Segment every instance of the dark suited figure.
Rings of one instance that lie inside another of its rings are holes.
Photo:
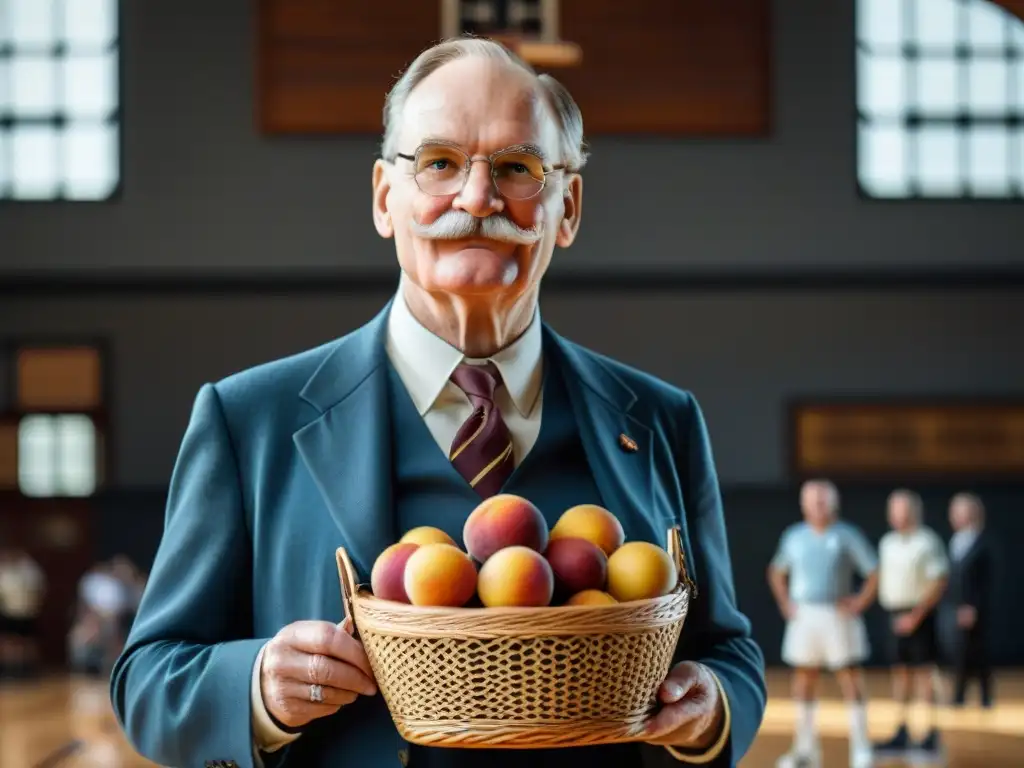
[[[954,612],[953,641],[952,645],[955,680],[954,703],[963,706],[968,683],[973,679],[977,679],[983,706],[991,706],[992,700],[991,674],[988,646],[991,610],[990,597],[993,587],[992,549],[990,540],[984,529],[984,508],[980,499],[972,494],[960,493],[951,500],[949,512],[951,526],[955,532],[950,542],[950,559],[949,600]]]

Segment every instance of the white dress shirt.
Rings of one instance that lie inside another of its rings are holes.
[[[448,378],[460,363],[478,364],[494,363],[501,375],[502,384],[495,393],[495,403],[511,433],[516,467],[534,446],[539,433],[542,409],[542,327],[538,311],[527,330],[513,344],[487,359],[472,359],[428,330],[413,316],[399,290],[388,317],[386,352],[418,411],[441,448],[447,454],[460,427],[473,412],[469,397]],[[254,666],[251,690],[253,727],[258,749],[267,752],[276,751],[299,737],[276,727],[267,712],[262,699],[260,684],[261,650]]]
[[[495,393],[495,403],[512,435],[515,462],[517,466],[532,448],[539,434],[542,399],[542,329],[538,311],[527,330],[511,345],[486,360],[467,358],[460,351],[429,331],[414,318],[399,291],[390,312],[386,345],[389,358],[432,434],[444,452],[449,453],[457,432],[473,411],[469,398],[449,377],[461,363],[481,365],[491,361],[501,374],[501,384]]]

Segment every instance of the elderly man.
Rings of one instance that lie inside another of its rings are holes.
[[[937,692],[935,675],[939,658],[936,608],[942,598],[948,581],[949,565],[943,542],[936,533],[923,523],[923,503],[918,493],[900,488],[889,495],[887,515],[891,530],[882,537],[879,546],[880,571],[879,604],[889,613],[893,643],[893,695],[901,710],[898,728],[891,739],[875,746],[875,754],[879,758],[941,760],[944,753],[936,721]],[[916,741],[911,737],[908,727],[912,680],[916,685],[918,697],[924,711],[924,735]]]
[[[163,765],[374,766],[562,765],[573,756],[593,765],[735,765],[753,741],[765,707],[763,658],[736,603],[721,501],[705,422],[692,395],[565,340],[539,319],[538,290],[555,248],[572,245],[581,221],[582,118],[569,93],[492,42],[462,38],[428,49],[415,60],[387,98],[382,157],[373,168],[373,221],[381,237],[394,239],[401,273],[397,295],[368,325],[324,346],[205,385],[198,394],[171,482],[166,528],[128,644],[112,676],[112,702],[128,736],[140,753]],[[527,496],[552,520],[569,506],[592,501],[615,511],[629,538],[661,542],[669,525],[679,525],[699,590],[655,717],[638,743],[545,752],[414,748],[399,738],[363,652],[343,616],[334,562],[335,547],[346,546],[364,582],[378,553],[415,525],[433,524],[460,541],[463,521],[480,500],[500,491]],[[468,429],[483,436],[453,461]]]
[[[992,685],[988,643],[991,614],[991,594],[994,587],[993,558],[991,542],[984,529],[985,508],[981,499],[973,493],[958,493],[952,498],[949,508],[949,520],[954,533],[949,543],[950,569],[948,599],[954,614],[953,646],[954,682],[954,704],[961,707],[965,702],[967,685],[971,679],[977,679],[982,706],[987,708],[992,706]]]
[[[782,659],[794,669],[793,692],[798,714],[793,749],[777,761],[777,768],[809,768],[821,766],[821,753],[816,726],[817,683],[820,670],[827,669],[835,673],[844,697],[850,718],[849,761],[851,768],[871,768],[873,761],[867,726],[865,687],[860,668],[871,651],[862,615],[875,599],[878,561],[874,548],[857,526],[839,519],[839,494],[833,483],[816,479],[802,485],[800,499],[804,520],[785,529],[769,568],[769,585],[787,623],[783,642]],[[859,592],[854,590],[854,574],[863,579]]]

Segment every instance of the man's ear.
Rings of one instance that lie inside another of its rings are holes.
[[[564,249],[571,246],[574,241],[580,225],[582,202],[582,188],[583,184],[582,177],[578,174],[570,174],[563,192],[563,203],[564,209],[562,218],[559,222],[556,244]]]
[[[379,159],[374,164],[372,180],[373,190],[372,200],[373,208],[373,219],[375,227],[381,237],[387,239],[394,236],[394,227],[388,207],[388,196],[391,186],[388,176],[388,166],[383,160]]]

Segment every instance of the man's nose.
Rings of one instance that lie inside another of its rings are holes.
[[[465,185],[453,202],[453,207],[460,209],[474,216],[482,218],[493,214],[503,209],[504,205],[502,199],[497,193],[492,179],[490,165],[485,161],[474,160],[469,169]]]

